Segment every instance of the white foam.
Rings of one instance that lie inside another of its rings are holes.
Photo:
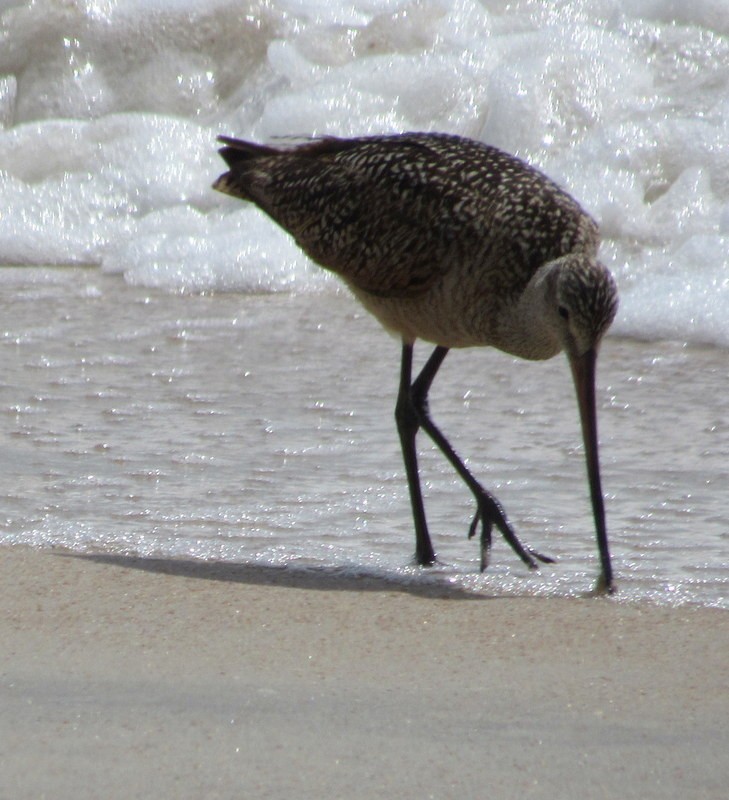
[[[282,233],[251,209],[214,193],[209,186],[224,167],[215,152],[218,132],[253,138],[330,133],[345,135],[413,129],[452,131],[480,138],[527,157],[569,188],[600,221],[605,241],[602,256],[618,276],[623,300],[615,330],[639,336],[668,336],[729,346],[729,248],[729,100],[729,21],[724,0],[639,0],[576,0],[557,4],[466,0],[261,1],[213,0],[202,5],[191,0],[90,0],[71,4],[0,1],[0,263],[43,264],[86,263],[123,273],[130,282],[176,290],[271,291],[314,288],[326,280]]]
[[[273,223],[257,210],[248,208],[234,214],[216,212],[208,215],[192,209],[178,206],[150,213],[136,226],[133,233],[109,249],[104,257],[103,268],[111,272],[123,272],[131,283],[173,290],[228,290],[254,293],[302,289],[325,284],[326,274],[312,266],[289,238],[274,235]]]

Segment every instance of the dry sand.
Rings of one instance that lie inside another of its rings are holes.
[[[113,556],[82,556],[7,547],[0,549],[2,584],[0,719],[0,797],[5,798],[390,798],[726,798],[729,781],[729,615],[722,610],[625,605],[613,599],[480,598],[454,590],[400,586],[321,571],[312,573],[188,561],[152,561]]]

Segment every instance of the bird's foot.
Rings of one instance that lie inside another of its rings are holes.
[[[480,522],[481,526],[480,548],[481,552],[480,563],[480,568],[482,572],[488,567],[492,538],[492,532],[494,524],[500,530],[505,539],[529,569],[534,570],[538,569],[537,561],[544,563],[555,563],[555,559],[540,553],[531,548],[523,546],[517,537],[507,519],[503,510],[497,500],[484,490],[477,497],[477,510],[469,528],[468,538],[474,538]]]
[[[603,574],[601,574],[598,579],[594,588],[590,594],[590,596],[598,596],[611,595],[616,592],[616,587],[611,579],[609,583]]]
[[[435,553],[431,547],[429,548],[416,548],[416,552],[414,558],[415,563],[419,566],[424,567],[429,567],[437,565],[438,561]]]
[[[536,559],[542,563],[548,564],[552,564],[557,563],[557,559],[540,553],[529,547],[528,552]]]
[[[480,571],[484,572],[488,566],[490,559],[490,554],[492,539],[493,520],[483,516],[479,507],[476,512],[469,528],[468,538],[471,539],[475,536],[479,521],[481,521],[480,552]]]

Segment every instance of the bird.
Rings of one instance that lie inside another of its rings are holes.
[[[555,560],[521,544],[498,499],[476,479],[431,417],[427,392],[450,349],[485,345],[526,360],[545,360],[563,351],[570,365],[576,391],[600,564],[596,591],[612,594],[614,586],[599,465],[595,383],[597,356],[601,341],[617,313],[618,291],[612,274],[598,259],[599,231],[597,223],[572,196],[536,167],[498,147],[454,134],[413,132],[345,138],[325,135],[301,141],[261,144],[219,135],[219,153],[229,169],[213,183],[213,189],[256,205],[292,237],[314,262],[339,276],[368,311],[401,340],[401,363],[395,413],[413,515],[417,563],[425,567],[437,562],[429,531],[419,475],[416,434],[423,429],[473,494],[476,510],[467,535],[472,539],[480,528],[480,570],[488,567],[494,526],[530,570]],[[413,380],[413,352],[416,339],[436,347]]]

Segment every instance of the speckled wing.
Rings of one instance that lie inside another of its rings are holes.
[[[410,147],[401,145],[386,152],[365,141],[324,139],[289,150],[257,149],[252,151],[239,149],[238,144],[225,139],[227,146],[221,152],[232,168],[217,182],[216,188],[254,202],[294,237],[305,252],[320,265],[341,275],[346,281],[360,289],[381,296],[414,296],[426,290],[449,266],[443,256],[457,233],[447,217],[439,220],[433,210],[434,200],[441,209],[443,200],[438,199],[431,184],[403,171],[402,166],[413,159]]]
[[[456,264],[482,272],[487,283],[489,270],[503,280],[507,270],[515,289],[524,285],[547,256],[553,258],[570,251],[594,233],[577,218],[586,217],[573,200],[539,172],[499,150],[452,135],[410,134],[356,139],[325,138],[290,149],[279,149],[226,139],[221,154],[231,167],[214,188],[254,202],[291,234],[310,257],[361,290],[383,297],[413,297],[425,291]]]

